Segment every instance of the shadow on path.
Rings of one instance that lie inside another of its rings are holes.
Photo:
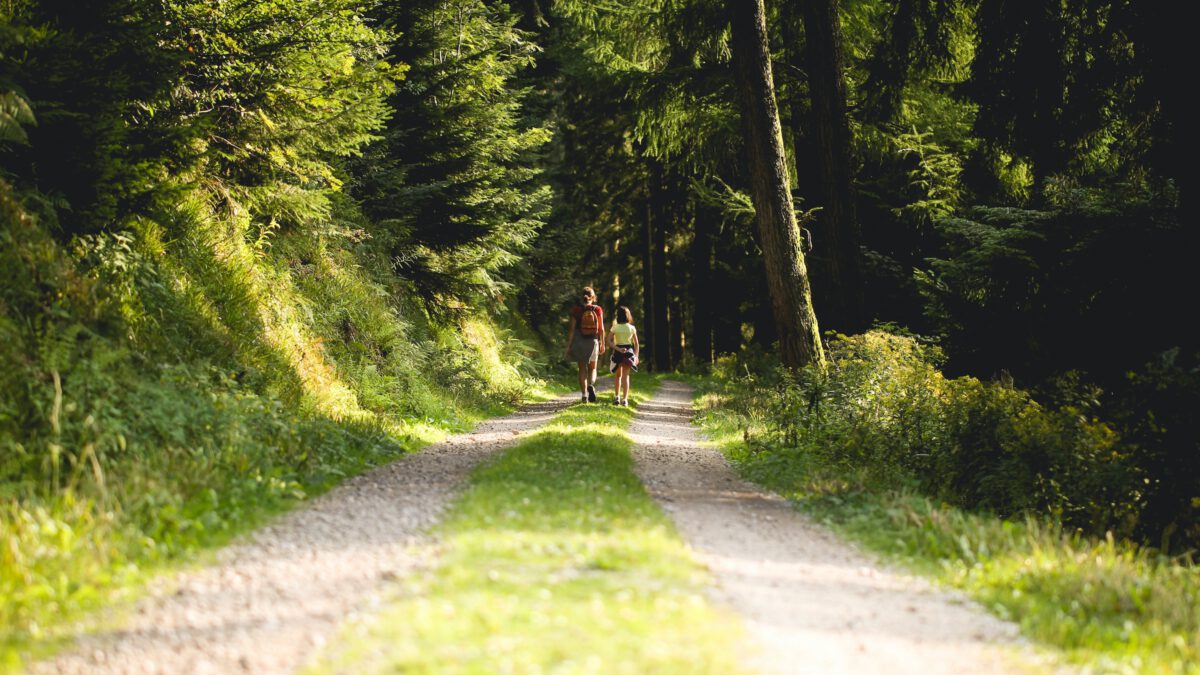
[[[743,617],[755,643],[748,663],[766,673],[1002,673],[1014,671],[1018,627],[995,618],[958,596],[932,588],[927,582],[881,567],[796,510],[785,500],[739,478],[720,452],[702,442],[692,422],[692,389],[678,382],[665,381],[652,402],[640,405],[630,432],[636,444],[634,453],[638,476],[675,522],[684,538],[717,579],[716,599],[734,608]]]

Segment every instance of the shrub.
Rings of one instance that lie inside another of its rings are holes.
[[[796,375],[779,374],[767,404],[768,432],[765,439],[771,451],[813,464],[856,474],[862,481],[889,484],[917,483],[923,492],[953,505],[990,510],[1005,516],[1026,512],[1046,513],[1070,526],[1098,532],[1113,528],[1128,535],[1134,522],[1138,471],[1112,429],[1077,407],[1046,408],[1027,393],[999,383],[983,382],[973,377],[945,378],[938,368],[941,350],[912,338],[875,330],[855,337],[837,336],[830,346],[830,364],[825,371],[809,368]]]
[[[1168,550],[1200,547],[1200,419],[1196,416],[1200,406],[1200,356],[1185,357],[1174,349],[1161,354],[1142,369],[1128,374],[1126,385],[1106,403],[1145,482],[1143,500],[1136,528],[1139,537]]]

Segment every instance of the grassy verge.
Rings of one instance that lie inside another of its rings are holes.
[[[705,575],[690,557],[669,522],[632,473],[631,442],[622,431],[632,417],[631,409],[597,405],[571,407],[526,441],[475,472],[471,485],[436,532],[443,543],[440,566],[400,589],[382,613],[348,630],[313,672],[735,672],[735,624],[710,608],[701,593]]]
[[[863,487],[861,477],[803,455],[773,452],[748,442],[764,423],[732,406],[736,397],[748,393],[718,381],[695,380],[700,392],[696,404],[706,435],[715,440],[745,476],[784,495],[839,532],[898,563],[964,591],[997,615],[1018,623],[1027,637],[1061,652],[1067,661],[1104,673],[1200,673],[1200,571],[1190,561],[1164,558],[1120,541],[1082,537],[1037,519],[1009,521],[940,504],[904,487]]]
[[[0,557],[0,587],[5,591],[0,613],[6,627],[0,635],[0,672],[21,670],[22,663],[52,654],[95,625],[117,621],[139,596],[150,578],[173,574],[185,567],[206,562],[220,546],[346,479],[444,438],[449,433],[467,430],[480,420],[512,410],[510,405],[494,402],[487,404],[461,404],[445,419],[398,420],[382,428],[328,420],[295,418],[288,414],[228,414],[221,416],[225,446],[197,464],[170,453],[147,456],[129,471],[115,472],[108,479],[118,483],[109,494],[110,503],[120,504],[122,511],[98,509],[96,502],[67,493],[43,500],[37,507],[11,502],[4,519],[8,548]],[[258,437],[248,427],[269,424],[286,430],[287,439]],[[528,400],[543,400],[556,394],[561,386],[528,391]],[[313,458],[296,460],[296,454],[308,450]],[[171,473],[187,466],[193,472]],[[194,430],[180,428],[179,433],[190,435]]]
[[[63,243],[0,182],[0,400],[0,672],[20,669],[25,662],[55,651],[98,622],[112,624],[149,579],[204,557],[231,538],[343,480],[529,400],[545,367],[506,316],[435,317],[366,243],[328,232],[293,228],[264,247],[248,239],[245,209],[216,213],[202,193],[188,193],[154,216],[129,223],[130,229]]]

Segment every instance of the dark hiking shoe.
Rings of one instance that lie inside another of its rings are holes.
[[[589,384],[587,387],[587,401],[593,403],[597,401],[595,390],[593,385]]]

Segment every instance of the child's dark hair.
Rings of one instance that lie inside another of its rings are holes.
[[[616,322],[620,324],[627,324],[632,322],[632,316],[628,307],[624,306],[618,306],[616,313]]]

